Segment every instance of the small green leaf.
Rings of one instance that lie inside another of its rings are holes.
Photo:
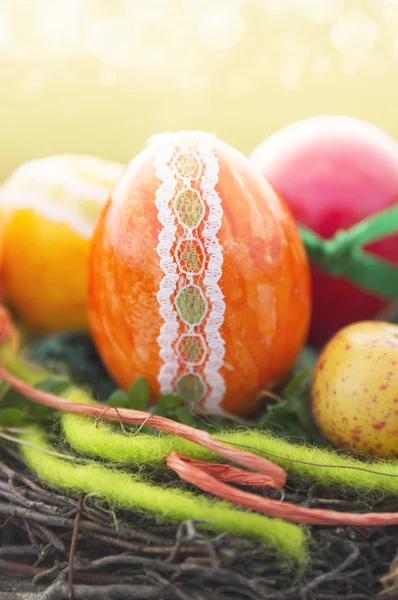
[[[166,412],[172,411],[176,411],[177,407],[181,407],[183,401],[181,397],[177,395],[168,394],[164,396],[158,401],[157,406]]]
[[[312,368],[308,364],[307,368],[299,369],[292,373],[290,381],[282,392],[282,401],[275,404],[268,404],[263,415],[261,415],[257,423],[258,427],[266,427],[275,432],[278,436],[302,441],[319,443],[320,435],[319,431],[314,421],[311,409],[311,377]]]
[[[3,397],[2,400],[2,405],[6,407],[19,408],[24,410],[30,402],[22,395],[15,391],[10,387]]]
[[[309,377],[311,372],[311,368],[306,368],[295,376],[283,390],[283,396],[286,397],[297,393],[301,388],[303,384],[307,381]]]
[[[34,402],[28,402],[27,406],[27,410],[30,418],[34,418],[34,419],[42,422],[47,421],[51,419],[55,413],[55,410],[44,405],[38,404]]]
[[[14,408],[6,408],[1,410],[0,411],[0,426],[5,427],[14,427],[18,426],[22,423],[25,418],[25,413],[21,410]]]
[[[144,377],[140,377],[132,384],[127,393],[127,402],[126,407],[137,410],[146,410],[150,397],[150,390],[149,385],[147,381]]]
[[[177,417],[180,423],[191,426],[192,427],[197,427],[197,423],[194,417],[189,411],[186,407],[180,406],[178,406],[175,410],[176,417]]]
[[[301,352],[294,366],[293,372],[293,376],[299,373],[308,368],[312,371],[315,366],[319,356],[319,352],[315,350],[309,346],[305,346]]]
[[[2,400],[2,405],[8,408],[17,409],[23,413],[28,418],[40,421],[45,421],[51,418],[55,411],[48,407],[31,401],[11,388],[8,389]]]
[[[1,380],[0,381],[0,402],[5,397],[10,389],[10,385],[8,382]]]
[[[166,416],[166,412],[163,407],[159,406],[159,404],[155,404],[154,406],[150,407],[149,411],[152,415],[153,414],[161,416]]]
[[[111,394],[107,400],[107,405],[111,407],[121,408],[125,408],[127,405],[127,395],[123,390],[119,389],[117,389]]]
[[[72,384],[70,379],[64,375],[52,375],[45,380],[40,382],[35,386],[36,388],[50,393],[58,396],[63,394],[66,389],[70,388]]]

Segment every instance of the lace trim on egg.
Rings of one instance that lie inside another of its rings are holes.
[[[157,250],[163,275],[157,297],[163,322],[158,340],[162,362],[158,377],[161,394],[177,393],[190,402],[203,401],[206,407],[216,409],[222,401],[225,394],[225,382],[220,372],[224,362],[224,341],[221,336],[220,329],[224,321],[225,303],[219,284],[223,262],[222,247],[218,239],[218,234],[222,220],[221,200],[215,189],[218,180],[219,168],[218,161],[213,151],[214,136],[207,134],[195,134],[196,143],[191,143],[192,137],[183,131],[178,134],[161,134],[153,137],[150,142],[156,153],[155,164],[156,173],[161,182],[156,194],[156,205],[158,209],[158,218],[163,227],[160,231]]]
[[[167,394],[173,392],[173,382],[176,376],[178,368],[178,361],[174,346],[178,333],[179,326],[177,312],[172,299],[178,280],[177,267],[172,254],[172,249],[175,242],[177,229],[173,212],[170,205],[175,193],[176,181],[173,170],[168,166],[173,155],[173,145],[167,136],[156,136],[151,139],[156,146],[157,156],[154,164],[157,176],[162,182],[156,192],[156,206],[158,210],[158,218],[163,227],[159,234],[159,240],[156,250],[160,258],[160,266],[164,274],[160,284],[160,289],[157,294],[157,299],[160,305],[160,314],[164,321],[158,339],[160,350],[160,356],[163,362],[158,378],[162,394]]]
[[[209,214],[203,230],[203,236],[208,256],[208,265],[204,280],[207,296],[211,303],[211,310],[204,328],[209,351],[209,355],[204,370],[208,383],[212,388],[205,403],[211,408],[216,408],[225,393],[225,381],[218,371],[223,367],[225,351],[225,343],[220,334],[220,329],[224,321],[225,306],[224,297],[218,284],[222,274],[223,255],[222,248],[217,236],[222,223],[223,212],[220,198],[215,189],[218,180],[219,168],[217,159],[210,146],[202,142],[199,147],[199,154],[205,166],[205,171],[201,183],[202,194],[209,210]]]

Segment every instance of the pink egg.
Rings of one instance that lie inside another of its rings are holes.
[[[251,155],[251,159],[288,204],[298,222],[325,238],[330,238],[339,230],[345,230],[362,220],[398,202],[398,144],[385,132],[369,123],[346,116],[320,116],[307,119],[288,126],[266,139]],[[319,347],[340,328],[352,322],[376,318],[386,305],[388,300],[362,289],[342,275],[330,275],[316,264],[312,264],[313,288],[313,312],[310,342]],[[365,247],[369,251],[398,264],[398,235],[394,235]]]

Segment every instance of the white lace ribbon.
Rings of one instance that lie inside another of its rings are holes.
[[[161,394],[180,392],[182,381],[193,386],[196,400],[203,400],[205,405],[213,410],[218,408],[224,397],[226,389],[225,381],[220,371],[224,364],[225,344],[220,332],[224,321],[225,303],[219,283],[222,274],[223,250],[218,238],[223,212],[220,198],[215,189],[218,182],[219,169],[218,160],[213,150],[215,137],[209,134],[181,132],[177,134],[161,134],[152,137],[149,144],[155,151],[155,172],[161,183],[156,192],[156,205],[158,209],[158,218],[163,227],[159,234],[157,252],[160,258],[160,266],[164,274],[157,297],[160,307],[160,313],[164,321],[158,339],[161,357],[163,361],[158,377]],[[192,292],[198,301],[202,312],[191,322],[176,305],[182,292]],[[183,265],[179,253],[185,243],[194,245],[199,251],[200,265],[189,271],[189,267]],[[200,356],[189,360],[181,354],[181,343],[192,342]],[[187,217],[190,207],[193,212]],[[181,164],[187,171],[182,172]]]
[[[224,321],[225,306],[224,297],[219,285],[219,281],[221,277],[223,260],[222,247],[218,239],[218,233],[221,227],[223,212],[220,198],[215,188],[218,182],[219,168],[218,161],[209,142],[206,138],[198,147],[199,153],[204,165],[204,172],[200,185],[202,192],[202,196],[208,208],[208,216],[202,233],[208,260],[204,278],[204,283],[208,300],[211,308],[204,327],[206,341],[209,351],[204,368],[204,372],[210,391],[204,404],[212,409],[217,409],[225,394],[225,382],[219,371],[223,367],[225,351],[225,343],[220,334],[220,329]]]
[[[163,227],[159,234],[158,244],[156,250],[160,258],[160,266],[164,274],[160,284],[160,288],[157,294],[157,298],[160,305],[160,314],[164,320],[158,339],[160,350],[160,356],[163,361],[158,377],[161,394],[174,393],[174,381],[178,371],[179,364],[174,347],[178,334],[179,327],[178,314],[172,299],[178,281],[177,264],[172,254],[172,249],[175,243],[177,230],[176,221],[171,205],[175,193],[177,180],[170,165],[174,151],[174,147],[169,136],[165,134],[151,137],[151,144],[155,147],[156,155],[154,164],[157,176],[162,182],[156,192],[156,199],[155,203],[158,210],[158,218]]]

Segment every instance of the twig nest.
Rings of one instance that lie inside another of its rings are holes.
[[[18,168],[0,190],[0,209],[3,231],[3,286],[5,295],[28,326],[35,331],[46,332],[68,328],[86,329],[88,325],[86,303],[87,273],[87,262],[90,240],[95,224],[109,194],[110,189],[122,171],[122,165],[87,156],[71,155],[61,155],[31,161]]]
[[[312,389],[312,406],[314,416],[323,434],[338,447],[384,458],[398,458],[398,325],[378,321],[357,323],[341,330],[328,344],[320,356],[315,371]]]
[[[244,156],[212,135],[199,132],[154,135],[143,151],[130,163],[116,186],[96,228],[91,253],[89,273],[89,309],[92,332],[100,353],[117,382],[125,389],[139,376],[144,376],[150,384],[154,401],[163,394],[177,393],[187,400],[213,410],[222,409],[242,415],[254,410],[259,390],[266,386],[273,387],[287,375],[305,340],[310,312],[310,289],[307,259],[294,221],[271,187]]]

